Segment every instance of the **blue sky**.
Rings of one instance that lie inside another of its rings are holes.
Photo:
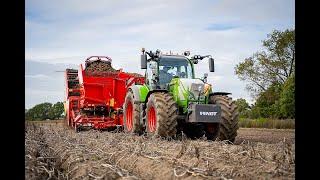
[[[243,0],[205,1],[187,0],[183,1],[167,0],[149,1],[145,0],[123,1],[91,0],[93,1],[73,0],[64,1],[60,0],[51,1],[45,0],[26,0],[25,29],[26,41],[25,46],[26,78],[26,109],[46,101],[53,103],[64,100],[64,84],[63,73],[55,72],[70,67],[75,67],[84,61],[86,57],[93,55],[107,55],[113,59],[113,67],[122,68],[126,71],[144,73],[139,68],[140,51],[143,46],[148,50],[154,50],[159,49],[165,52],[171,51],[181,53],[186,50],[190,50],[192,54],[211,54],[215,59],[216,72],[209,74],[209,81],[217,91],[228,91],[233,93],[232,97],[236,99],[241,97],[253,102],[249,94],[245,89],[245,82],[241,82],[234,74],[235,65],[262,48],[261,41],[274,29],[283,30],[289,28],[294,28],[295,5],[293,0],[273,0],[269,1],[253,0]],[[205,72],[208,72],[208,62],[200,62],[196,68],[198,78]]]

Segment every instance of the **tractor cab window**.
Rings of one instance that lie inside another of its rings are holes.
[[[172,76],[177,76],[178,73],[177,68],[178,67],[173,67],[169,69],[168,72],[168,73],[174,75]]]
[[[164,85],[171,82],[170,81],[175,77],[184,78],[193,78],[192,68],[191,65],[187,59],[179,57],[169,57],[163,56],[165,57],[161,57],[159,63],[159,79],[160,85]]]

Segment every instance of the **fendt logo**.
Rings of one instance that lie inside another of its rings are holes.
[[[200,111],[200,115],[209,116],[214,116],[218,113],[216,112],[204,112]]]

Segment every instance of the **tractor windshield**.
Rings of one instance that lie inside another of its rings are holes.
[[[188,60],[182,57],[176,57],[164,56],[160,58],[159,65],[159,80],[161,85],[169,83],[173,77],[186,78],[193,78],[192,66],[191,65]]]

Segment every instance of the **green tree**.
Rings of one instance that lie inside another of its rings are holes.
[[[28,110],[25,114],[25,118],[28,120],[42,120],[49,119],[49,113],[52,106],[52,104],[47,102],[45,103],[43,103],[36,105],[32,108]]]
[[[263,41],[263,46],[264,50],[255,53],[250,57],[247,58],[242,62],[236,65],[235,70],[236,75],[238,76],[240,80],[248,82],[247,88],[251,93],[256,98],[260,93],[265,91],[273,84],[284,84],[287,78],[291,76],[294,72],[295,64],[295,30],[288,30],[282,31],[274,30],[272,33],[267,35],[267,39]]]
[[[255,53],[250,57],[247,58],[235,66],[235,72],[239,79],[246,82],[248,91],[255,97],[256,101],[249,114],[251,118],[257,118],[261,117],[270,118],[295,118],[295,103],[294,99],[295,87],[294,81],[295,69],[295,30],[288,29],[284,31],[274,30],[272,33],[268,34],[266,39],[262,42],[263,50]]]
[[[61,118],[62,115],[64,111],[64,104],[62,102],[59,102],[55,103],[52,107],[49,112],[49,115],[50,119],[57,119]]]
[[[250,107],[246,100],[242,98],[240,98],[235,101],[235,102],[238,108],[239,113],[240,117],[245,118],[247,118],[249,115],[250,111]]]
[[[260,93],[253,107],[252,108],[252,113],[251,117],[254,118],[260,118],[258,117],[268,118],[272,117],[273,118],[277,118],[279,115],[279,109],[277,101],[278,102],[279,101],[281,92],[282,92],[282,84],[278,83],[275,83],[273,84],[263,92]]]
[[[280,110],[280,114],[282,118],[295,118],[295,77],[294,75],[290,77],[283,86],[283,90],[280,95],[279,104]]]

